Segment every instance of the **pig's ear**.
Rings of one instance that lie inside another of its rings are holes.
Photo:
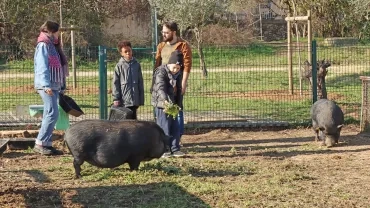
[[[343,124],[339,125],[338,124],[337,128],[340,129],[343,127]]]

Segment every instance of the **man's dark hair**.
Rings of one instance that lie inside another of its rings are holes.
[[[172,21],[166,21],[168,22],[164,22],[163,25],[164,26],[168,28],[172,31],[177,31],[178,29],[177,23],[176,23]]]
[[[132,46],[130,42],[125,40],[126,41],[122,41],[118,43],[118,47],[117,47],[119,52],[121,52],[121,49],[124,47],[128,47],[132,48]]]
[[[48,20],[48,21],[45,22],[40,28],[40,32],[54,33],[58,31],[59,31],[59,24],[56,22]]]

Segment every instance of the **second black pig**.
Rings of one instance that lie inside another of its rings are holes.
[[[340,135],[344,122],[344,116],[342,111],[340,107],[332,101],[325,99],[321,99],[316,101],[311,108],[311,113],[312,123],[315,134],[315,141],[322,140],[322,144],[330,147],[337,143],[339,139]]]

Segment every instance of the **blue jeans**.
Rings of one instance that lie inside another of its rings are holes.
[[[170,143],[169,145],[171,149],[171,152],[175,152],[180,150],[180,144],[179,146],[180,138],[180,133],[179,122],[171,116],[168,116],[168,115],[164,113],[162,108],[157,108],[156,106],[155,110],[156,118],[156,123],[163,129],[165,134],[170,137]]]
[[[58,107],[58,103],[59,91],[57,90],[53,90],[53,95],[51,96],[47,94],[44,90],[37,90],[43,101],[43,105],[44,107],[43,112],[43,116],[40,130],[36,140],[36,144],[38,145],[47,146],[52,146],[52,134],[56,123],[58,119],[59,112]]]

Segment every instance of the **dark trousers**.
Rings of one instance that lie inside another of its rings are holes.
[[[180,137],[181,140],[181,137],[184,133],[184,115],[183,110],[184,112],[183,105],[183,95],[179,95],[179,97],[175,98],[175,103],[178,104],[181,109],[177,118],[176,119],[178,123],[179,127]],[[156,107],[153,107],[153,110],[154,122],[157,122],[157,118]]]
[[[181,137],[184,133],[184,116],[183,111],[182,109],[179,113],[179,116],[177,117],[177,121],[179,125],[179,126],[180,140],[181,138]]]
[[[138,106],[131,106],[126,108],[130,109],[133,113],[133,119],[137,119],[137,112]]]
[[[181,93],[182,89],[182,86],[183,72],[182,70],[180,74],[176,79],[177,90],[177,94],[175,97],[175,103],[179,105],[181,109],[177,118],[178,126],[179,124],[180,134],[180,139],[184,132],[184,108],[183,101],[184,97]]]
[[[180,127],[177,118],[173,119],[173,117],[168,115],[164,113],[162,108],[155,108],[156,119],[156,123],[163,129],[165,134],[170,137],[170,143],[169,145],[171,149],[171,152],[175,152],[180,150],[180,143],[179,145],[180,139]]]
[[[176,99],[176,103],[178,104],[181,109],[181,111],[180,111],[178,116],[176,120],[177,120],[179,126],[180,136],[180,140],[181,138],[181,137],[184,133],[184,112],[183,114],[184,110],[183,99],[183,94],[182,96],[180,92],[180,96],[179,94],[175,99]]]

